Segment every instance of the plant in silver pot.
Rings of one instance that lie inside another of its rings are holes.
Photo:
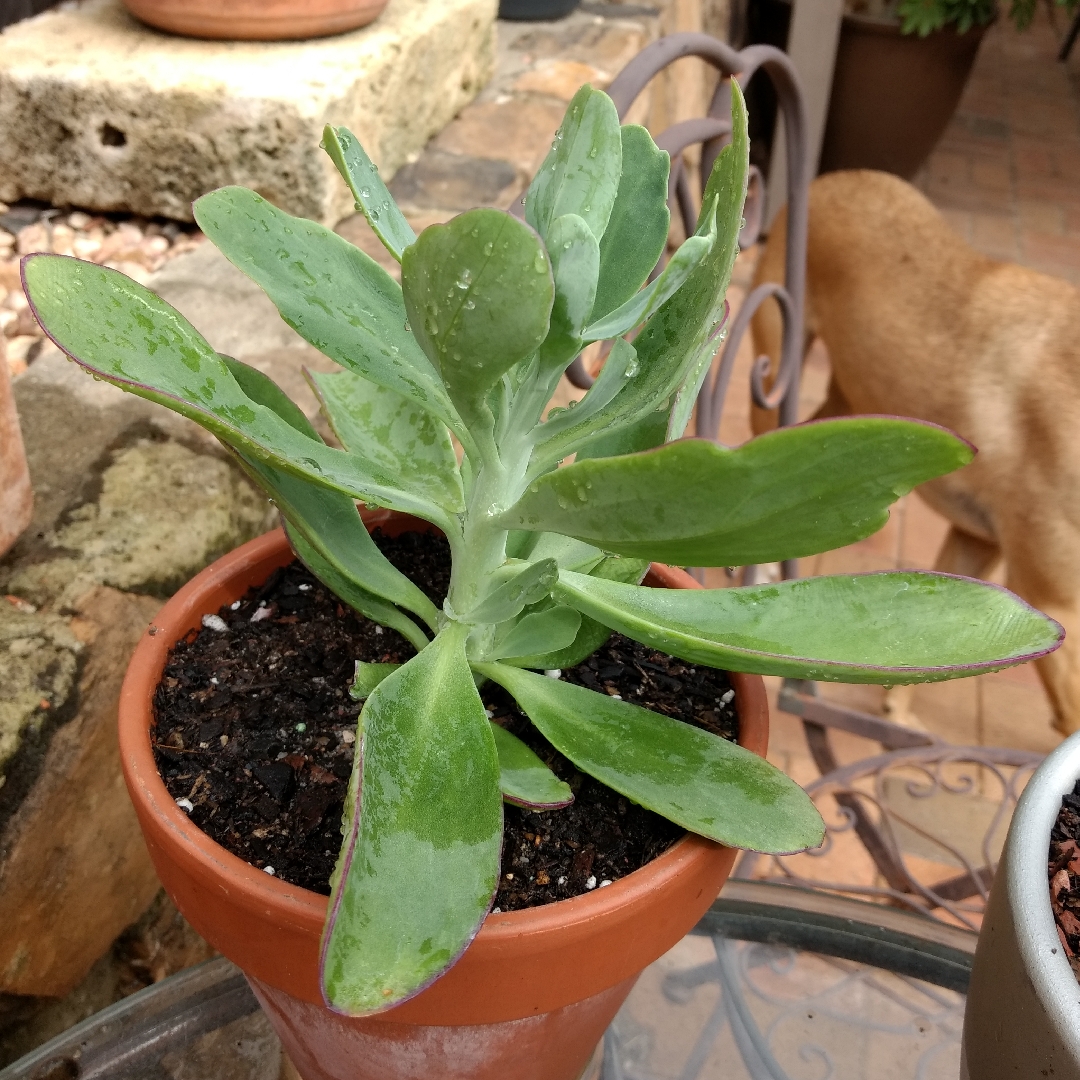
[[[333,1010],[363,1016],[398,1005],[440,977],[465,950],[487,916],[499,880],[503,798],[547,808],[571,800],[570,792],[524,744],[489,722],[477,686],[488,679],[506,689],[541,733],[581,771],[689,830],[727,845],[788,853],[820,842],[822,822],[803,790],[762,758],[698,728],[544,674],[582,661],[615,630],[694,664],[813,679],[889,683],[946,679],[997,669],[1057,647],[1061,628],[1004,590],[968,579],[903,571],[714,590],[665,590],[640,586],[650,560],[717,567],[800,557],[856,541],[882,527],[892,502],[916,485],[968,463],[972,447],[939,427],[896,418],[850,418],[781,429],[734,450],[682,435],[719,341],[746,187],[746,114],[733,83],[733,135],[708,180],[698,227],[650,282],[668,237],[668,159],[642,127],[621,126],[610,98],[586,86],[572,100],[553,148],[527,192],[524,222],[496,209],[474,209],[415,235],[354,137],[328,128],[324,144],[382,242],[401,265],[400,286],[368,256],[319,224],[291,217],[248,189],[224,187],[195,203],[197,222],[230,260],[264,288],[287,322],[342,369],[310,377],[341,447],[327,446],[293,403],[265,376],[215,351],[183,317],[146,289],[112,270],[56,255],[30,256],[22,264],[27,293],[45,330],[64,351],[94,375],[194,419],[221,439],[280,509],[295,553],[345,604],[408,638],[418,653],[400,668],[359,663],[354,692],[365,700],[322,950],[321,990]],[[441,610],[382,556],[363,526],[356,502],[415,514],[444,532],[454,559],[449,593]],[[606,338],[615,344],[594,386],[574,408],[546,410],[563,372],[585,344]]]

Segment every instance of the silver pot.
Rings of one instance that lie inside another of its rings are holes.
[[[1077,732],[1051,753],[1031,778],[1018,803],[993,884],[976,951],[965,1015],[961,1080],[1022,1080],[1052,1076],[1053,1080],[1080,1080],[1080,987],[1058,937],[1049,897],[1047,863],[1050,835],[1065,794],[1071,792],[1080,774],[1080,736]]]

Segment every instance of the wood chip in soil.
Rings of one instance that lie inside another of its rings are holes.
[[[1051,901],[1060,941],[1074,972],[1080,981],[1080,781],[1076,782],[1073,792],[1063,796],[1061,809],[1051,833],[1051,841],[1048,858],[1048,873]]]
[[[294,884],[325,895],[341,841],[341,814],[355,747],[355,725],[361,706],[348,695],[355,660],[404,663],[415,651],[401,636],[358,615],[327,590],[296,561],[219,613],[173,648],[155,696],[154,748],[158,767],[169,792],[211,838],[247,862]],[[683,830],[576,770],[529,722],[503,689],[488,683],[480,693],[492,718],[525,741],[576,794],[570,807],[540,812],[505,804],[502,875],[494,906],[503,912],[565,899],[606,885],[647,864],[683,835]],[[616,634],[584,663],[561,674],[567,680],[638,704],[734,740],[739,730],[727,673],[687,664]],[[440,606],[449,584],[450,551],[443,537],[412,532],[391,538],[376,530],[373,537],[386,556]]]

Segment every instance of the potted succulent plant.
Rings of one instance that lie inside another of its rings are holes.
[[[1052,752],[1033,774],[1018,801],[992,887],[979,938],[965,1010],[962,1079],[993,1080],[1023,1076],[1050,1076],[1064,1080],[1080,1080],[1080,986],[1068,956],[1069,946],[1063,932],[1056,927],[1047,880],[1048,862],[1052,862],[1051,837],[1065,798],[1073,795],[1080,775],[1080,735],[1073,735]]]
[[[842,21],[820,162],[820,172],[862,168],[880,169],[910,179],[922,168],[952,118],[969,77],[985,33],[998,14],[997,0],[849,0]],[[751,14],[751,32],[754,39],[785,47],[792,0],[755,0]],[[1008,13],[1020,30],[1029,26],[1035,12],[1035,0],[1013,0]],[[1077,0],[1056,0],[1057,5],[1073,11]],[[768,95],[769,90],[755,88],[755,93]]]
[[[746,109],[733,83],[733,134],[707,181],[699,226],[648,285],[666,241],[668,159],[642,127],[620,126],[612,100],[586,86],[576,96],[525,201],[525,223],[496,209],[475,209],[415,236],[355,138],[329,127],[323,142],[376,233],[401,265],[401,286],[363,253],[320,225],[284,214],[250,190],[226,187],[197,201],[194,214],[207,235],[272,297],[283,318],[343,369],[312,378],[342,450],[326,445],[296,407],[264,376],[216,352],[181,316],[144,288],[109,269],[49,254],[24,259],[23,280],[38,320],[61,349],[96,376],[183,413],[217,435],[280,508],[287,532],[253,541],[207,570],[168,603],[134,656],[121,701],[121,749],[129,785],[161,878],[194,925],[245,970],[305,1080],[329,1077],[574,1080],[641,969],[687,932],[715,895],[739,846],[784,853],[819,843],[823,823],[801,789],[763,759],[765,710],[758,672],[879,684],[950,678],[1015,664],[1057,647],[1061,627],[1002,589],[965,579],[904,571],[721,590],[650,587],[693,583],[658,564],[642,587],[650,561],[720,566],[801,556],[854,541],[878,529],[902,492],[970,461],[971,447],[939,427],[895,418],[845,418],[776,431],[735,450],[681,436],[721,335],[747,180]],[[200,832],[161,783],[151,751],[152,709],[169,646],[202,625],[225,633],[250,596],[293,553],[345,605],[401,635],[416,651],[404,664],[358,663],[353,693],[363,701],[330,901],[237,860]],[[503,800],[541,808],[568,802],[571,794],[529,747],[490,720],[481,693],[509,693],[524,715],[575,768],[690,833],[643,869],[547,907],[488,914],[500,879]],[[742,746],[568,678],[614,631],[693,665],[731,670]],[[447,594],[440,609],[370,541],[356,502],[378,508],[388,530],[438,529],[453,556]],[[575,408],[545,411],[563,371],[587,341],[616,341],[599,379]]]

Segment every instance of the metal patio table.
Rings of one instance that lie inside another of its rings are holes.
[[[958,1076],[964,998],[977,936],[916,913],[774,883],[731,880],[692,933],[645,972],[605,1037],[601,1080],[946,1080]],[[173,1080],[193,1072],[183,1064],[229,1025],[258,1023],[257,1005],[240,971],[223,958],[180,973],[111,1006],[1,1071],[0,1080]],[[218,1075],[200,1071],[203,1080],[254,1074],[251,1060],[238,1066],[227,1054],[244,1052],[240,1037],[218,1040]],[[277,1080],[274,1072],[257,1080]]]

